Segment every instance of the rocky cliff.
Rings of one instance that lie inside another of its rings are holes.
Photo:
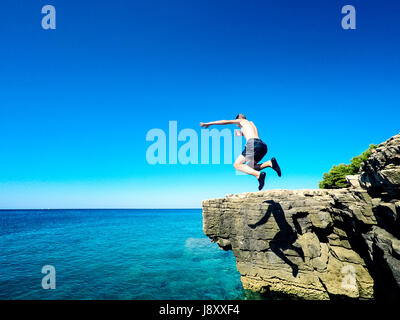
[[[244,288],[263,293],[281,294],[287,297],[310,299],[354,298],[363,299],[400,299],[400,141],[400,134],[382,143],[362,166],[359,175],[347,177],[350,185],[348,188],[331,190],[273,190],[232,195],[228,195],[224,198],[203,201],[203,232],[225,250],[232,250],[237,262],[237,266]]]

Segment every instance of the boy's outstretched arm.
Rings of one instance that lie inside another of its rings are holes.
[[[234,124],[238,124],[243,119],[236,119],[234,120],[222,120],[216,121],[205,123],[200,122],[200,126],[203,127],[207,128],[212,125],[221,125]]]

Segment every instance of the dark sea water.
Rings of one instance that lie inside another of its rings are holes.
[[[202,210],[36,210],[0,211],[0,299],[237,299],[258,298],[243,290],[232,253],[222,251],[202,233]],[[41,283],[44,276],[41,272],[43,265],[53,265],[56,270],[56,290],[43,290]]]

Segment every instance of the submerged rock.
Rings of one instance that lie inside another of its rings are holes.
[[[359,175],[348,177],[350,188],[330,190],[272,190],[231,195],[221,199],[204,200],[202,204],[203,208],[203,232],[223,249],[233,251],[244,288],[261,293],[283,294],[289,297],[307,299],[353,298],[361,299],[384,298],[400,299],[400,229],[399,225],[400,201],[400,134],[381,144],[364,164]]]

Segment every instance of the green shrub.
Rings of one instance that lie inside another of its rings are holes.
[[[377,145],[371,144],[368,149],[360,155],[352,158],[350,164],[342,164],[334,166],[328,173],[324,173],[322,181],[321,180],[319,184],[319,188],[324,189],[331,189],[344,188],[349,186],[345,178],[346,175],[353,175],[358,173],[361,165],[371,154],[371,150],[377,148]]]

